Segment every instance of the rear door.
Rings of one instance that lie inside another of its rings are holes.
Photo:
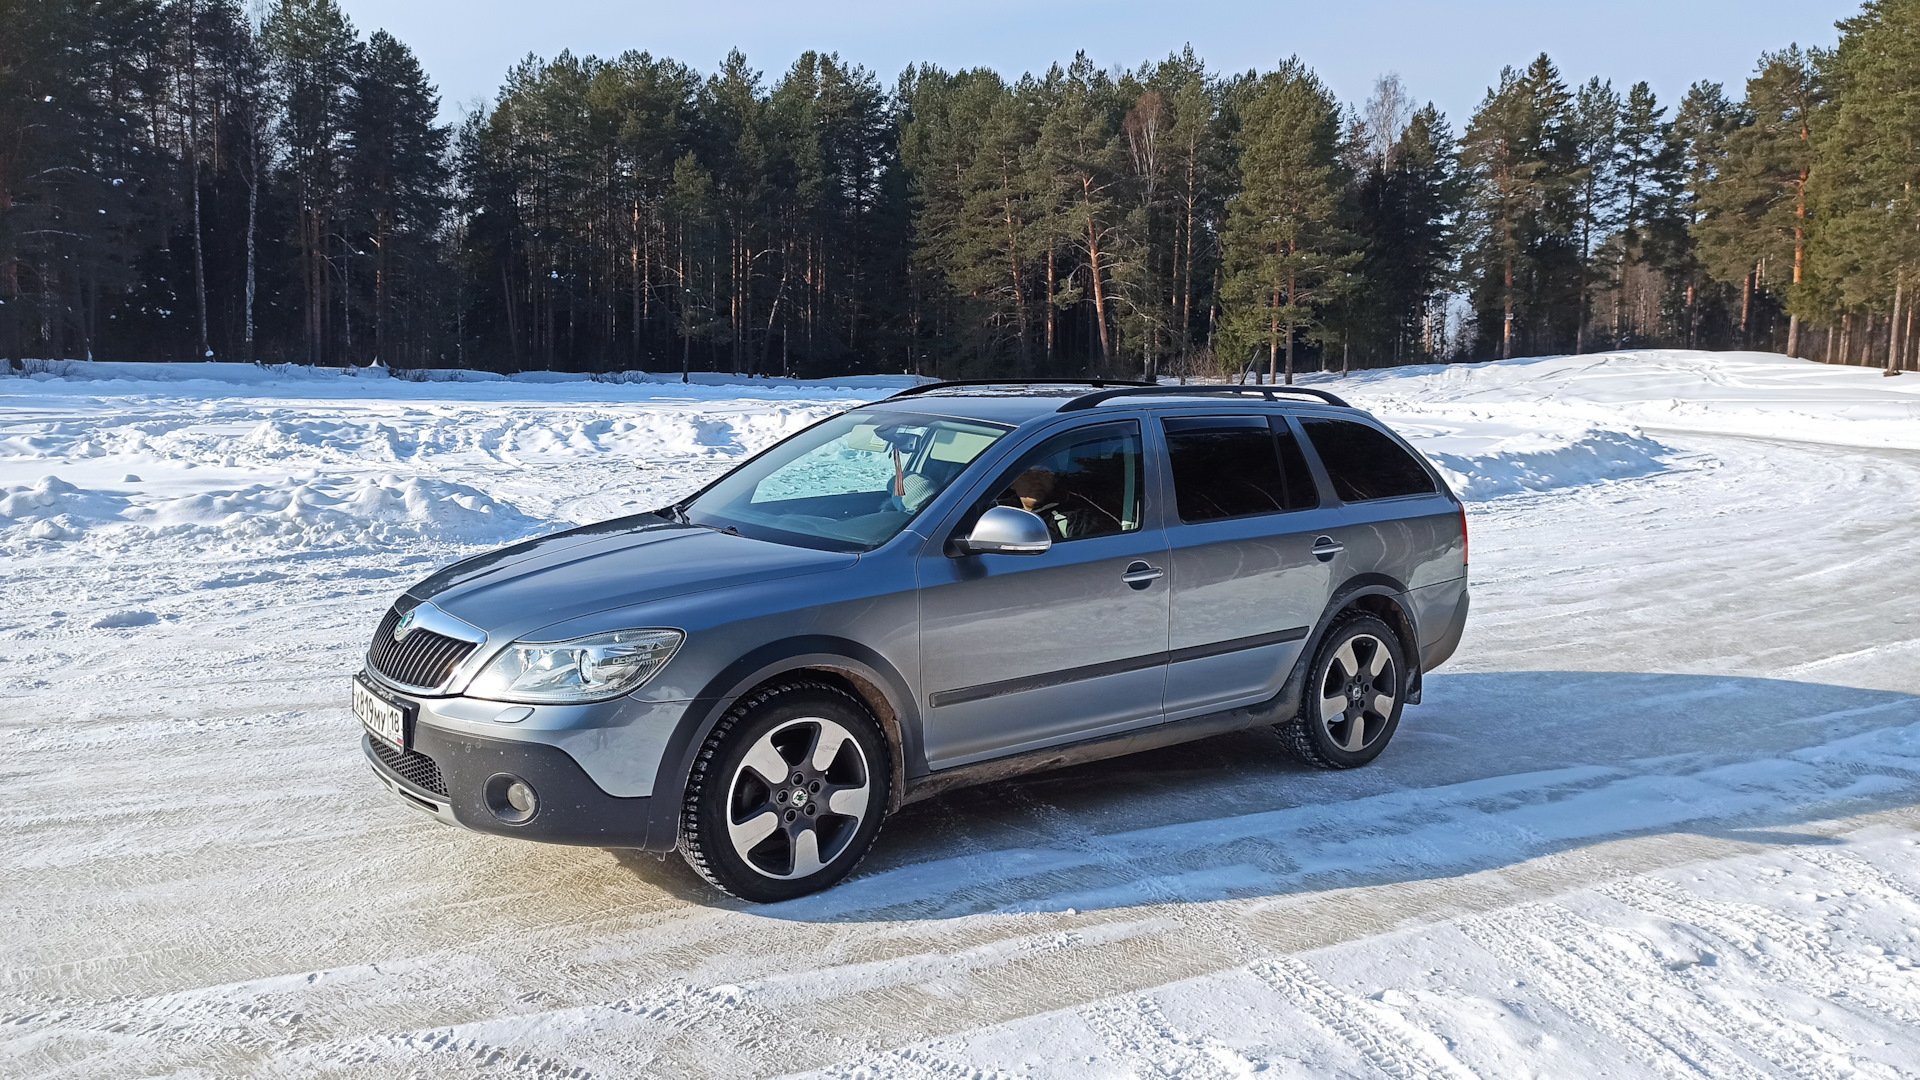
[[[1328,532],[1341,547],[1333,566],[1342,577],[1362,573],[1382,574],[1406,586],[1408,603],[1423,649],[1449,630],[1465,591],[1465,554],[1459,506],[1412,451],[1385,430],[1363,420],[1301,412],[1296,418],[1327,478],[1333,496],[1342,503],[1341,521]]]
[[[1167,712],[1168,720],[1264,701],[1277,693],[1328,599],[1332,578],[1329,557],[1314,554],[1315,543],[1335,521],[1335,511],[1326,509],[1293,432],[1278,413],[1164,416],[1173,508],[1168,527],[1172,579]]]
[[[1141,420],[1135,418],[1082,425],[1051,436],[1019,456],[1017,463],[977,490],[970,508],[935,535],[920,563],[922,685],[928,693],[924,735],[928,764],[935,770],[1159,722],[1162,716],[1168,621],[1167,540],[1148,495],[1153,491]],[[965,530],[986,506],[1021,505],[1046,520],[1054,542],[1047,554],[948,556],[942,545],[950,534]]]

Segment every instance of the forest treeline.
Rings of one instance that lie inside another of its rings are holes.
[[[1696,82],[1679,102],[1660,102],[1645,82],[1570,84],[1545,55],[1500,75],[1461,127],[1384,76],[1367,100],[1343,103],[1297,58],[1264,72],[1213,72],[1190,49],[1132,70],[1098,68],[1085,57],[1023,77],[917,65],[891,83],[832,54],[808,53],[772,79],[734,52],[711,74],[647,53],[523,60],[488,106],[447,125],[435,89],[408,46],[381,30],[362,36],[333,0],[270,0],[257,22],[234,0],[0,0],[0,350],[10,358],[195,359],[521,370],[720,370],[813,377],[868,370],[963,376],[1258,374],[1646,346],[1771,349],[1836,362],[1912,366],[1920,217],[1909,197],[1920,174],[1920,0],[1874,0],[1840,25],[1836,46],[1765,53],[1743,88]]]

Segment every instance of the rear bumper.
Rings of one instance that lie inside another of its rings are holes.
[[[1421,671],[1430,671],[1444,663],[1457,649],[1463,635],[1470,604],[1470,592],[1463,579],[1460,585],[1458,595],[1451,611],[1447,616],[1437,637],[1422,646],[1421,651]]]
[[[588,846],[671,850],[678,836],[649,836],[650,798],[608,796],[565,751],[547,744],[487,738],[445,731],[423,723],[414,725],[413,747],[405,753],[374,744],[370,735],[362,732],[362,750],[380,780],[402,800],[446,822],[477,831],[544,842]],[[499,799],[502,777],[524,781],[537,795],[537,809],[523,821],[510,820],[516,814]]]

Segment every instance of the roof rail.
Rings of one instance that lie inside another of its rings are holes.
[[[1079,386],[1127,388],[1149,387],[1155,384],[1130,380],[1114,379],[979,379],[942,381],[920,384],[891,395],[889,399],[919,395],[933,391],[954,388],[977,387],[1024,387]]]
[[[1267,401],[1277,401],[1276,395],[1292,395],[1313,398],[1338,407],[1353,408],[1349,403],[1332,393],[1314,388],[1295,386],[1201,384],[1197,385],[1158,384],[1154,385],[1136,385],[1100,390],[1075,397],[1062,405],[1057,411],[1064,412],[1089,409],[1113,398],[1140,396],[1213,395],[1233,396],[1260,395]]]

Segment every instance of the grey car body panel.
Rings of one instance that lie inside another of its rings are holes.
[[[620,530],[599,530],[575,543],[526,546],[526,550],[492,561],[479,570],[434,577],[408,593],[467,623],[486,628],[490,644],[500,645],[562,622],[573,623],[598,611],[631,607],[688,594],[851,567],[860,560],[856,555],[777,544],[648,516],[626,519]],[[490,653],[473,657],[475,667],[490,658]]]
[[[1168,546],[1159,511],[1157,468],[1149,464],[1143,482],[1148,494],[1141,527],[1137,532],[1060,542],[1042,555],[976,555],[948,558],[945,542],[981,497],[992,495],[1027,453],[1061,432],[1122,421],[1140,425],[1140,415],[1105,415],[1042,426],[1010,445],[956,498],[917,561],[926,753],[932,770],[969,764],[986,758],[1159,722],[1162,717],[1169,590],[1164,580],[1131,587],[1121,577],[1137,562],[1164,569]],[[1147,444],[1146,462],[1159,460]]]
[[[1167,687],[1167,717],[1173,720],[1271,699],[1302,650],[1308,628],[1318,616],[1331,587],[1330,567],[1310,553],[1314,538],[1339,523],[1338,511],[1324,507],[1190,524],[1175,521],[1168,527],[1172,543],[1172,616],[1169,645],[1175,656],[1191,655],[1170,665]],[[1269,639],[1269,644],[1193,656],[1228,643]]]
[[[456,563],[409,589],[400,604],[427,603],[487,636],[438,696],[394,693],[420,705],[418,724],[492,747],[535,744],[563,752],[604,796],[644,809],[650,820],[627,838],[634,846],[671,847],[691,760],[713,725],[740,696],[787,671],[820,669],[844,680],[874,704],[895,747],[896,803],[955,783],[1120,753],[1285,718],[1297,706],[1303,661],[1336,614],[1360,597],[1381,596],[1404,612],[1419,673],[1444,660],[1458,643],[1468,604],[1458,503],[1437,475],[1435,495],[1342,505],[1305,433],[1294,427],[1322,497],[1320,508],[1186,526],[1176,517],[1158,416],[1236,414],[1287,417],[1311,411],[1378,424],[1359,412],[1311,405],[1169,398],[1143,404],[1121,400],[1061,415],[1061,395],[917,397],[862,408],[949,416],[1014,426],[895,538],[863,555],[783,545],[642,514],[541,537]],[[1064,430],[1122,419],[1139,420],[1144,438],[1146,507],[1139,532],[1061,543],[1044,556],[950,556],[946,544],[990,486],[1027,451]],[[686,641],[658,676],[628,696],[586,705],[517,707],[455,693],[512,640],[559,640],[607,631],[657,627],[682,630]],[[1169,572],[1140,590],[1119,581],[1128,566],[1143,561]],[[1307,549],[1323,534],[1345,545],[1332,560],[1316,559]]]

